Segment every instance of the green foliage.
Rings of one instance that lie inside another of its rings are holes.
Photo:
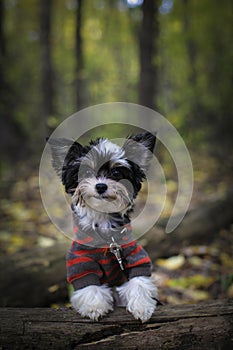
[[[38,12],[38,5],[36,1],[25,0],[20,2],[10,1],[5,1],[6,11],[5,25],[6,41],[6,58],[4,64],[6,71],[6,80],[11,89],[12,100],[7,108],[12,108],[14,113],[13,117],[21,126],[28,135],[32,132],[34,123],[38,124],[39,116],[38,110],[39,100],[39,85],[40,77],[38,68],[40,64],[38,41],[39,37]],[[38,131],[34,130],[35,134]]]
[[[85,3],[84,24],[83,31],[86,74],[90,83],[89,88],[91,103],[96,104],[104,102],[121,101],[125,101],[136,102],[136,97],[135,90],[137,82],[138,72],[138,60],[137,43],[132,32],[130,27],[132,21],[126,8],[119,12],[118,1],[108,2],[102,7],[98,7],[98,2],[88,1]]]
[[[160,77],[155,83],[158,89],[157,109],[165,115],[178,128],[190,148],[196,149],[197,142],[200,150],[212,150],[215,156],[226,155],[226,151],[232,146],[232,132],[233,128],[231,94],[232,59],[233,53],[231,42],[232,34],[232,0],[225,0],[220,3],[216,0],[182,0],[173,2],[173,6],[167,14],[158,13],[160,31],[159,40],[159,49],[154,59]],[[41,4],[39,0],[25,0],[21,1],[4,1],[5,7],[4,30],[7,50],[3,63],[8,88],[4,90],[6,103],[1,107],[2,115],[7,110],[23,130],[32,149],[38,150],[44,141],[43,126],[52,130],[65,118],[76,111],[76,80],[75,35],[77,23],[77,2],[73,0],[57,0],[52,3],[51,34],[52,63],[55,92],[54,96],[55,112],[45,120],[42,112],[40,23],[39,18]],[[84,67],[80,74],[87,86],[88,105],[117,101],[138,102],[139,60],[139,30],[142,18],[141,6],[129,9],[124,0],[84,0],[82,8],[82,29]]]
[[[232,3],[228,0],[221,2],[209,0],[201,1],[188,0],[184,1],[175,1],[173,11],[166,16],[161,17],[161,24],[160,47],[162,57],[161,62],[162,73],[161,78],[162,93],[160,99],[160,105],[170,119],[185,135],[186,140],[192,143],[204,143],[219,153],[224,153],[232,142],[231,134],[233,129],[231,96],[232,58],[233,52],[231,43],[232,31]]]

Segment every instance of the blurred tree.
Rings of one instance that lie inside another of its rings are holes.
[[[41,122],[42,130],[44,138],[49,134],[48,120],[53,116],[55,112],[54,99],[54,74],[52,64],[51,52],[52,48],[51,36],[52,16],[52,8],[53,0],[40,0],[40,34],[41,56],[41,94],[42,98],[41,113]]]
[[[5,4],[4,0],[0,0],[0,146],[0,155],[2,160],[1,167],[5,166],[5,162],[11,161],[16,158],[16,148],[17,150],[17,157],[22,156],[22,152],[19,146],[21,140],[23,139],[24,135],[19,124],[17,122],[14,117],[15,107],[14,109],[15,103],[14,102],[15,94],[14,90],[9,81],[9,71],[10,67],[9,62],[9,58],[7,52],[7,40],[5,30]]]
[[[197,60],[197,56],[198,52],[197,45],[193,37],[192,33],[190,13],[191,13],[190,4],[190,0],[183,0],[183,24],[184,42],[186,47],[187,55],[187,61],[189,68],[187,80],[193,91],[193,97],[190,101],[190,109],[191,113],[190,118],[190,124],[194,127],[202,111],[202,107],[200,105],[200,101],[198,91],[198,83]]]
[[[201,50],[203,50],[202,56],[204,69],[201,73],[206,75],[206,84],[201,92],[200,97],[204,106],[206,140],[209,144],[209,148],[212,155],[220,161],[221,169],[232,172],[233,168],[233,108],[232,97],[233,59],[232,37],[233,9],[233,4],[231,0],[225,0],[220,3],[217,1],[212,2],[206,0],[209,7],[206,10],[206,16],[203,25],[203,32],[198,34],[200,35],[199,43],[202,43]],[[207,36],[204,44],[203,33]]]
[[[4,0],[0,0],[0,52],[1,56],[4,56],[5,52],[5,40],[4,25],[5,11],[4,4]]]
[[[139,86],[139,104],[155,109],[158,90],[158,71],[156,63],[156,57],[158,53],[157,46],[158,37],[159,33],[158,16],[158,1],[144,0],[142,7],[142,16],[141,27],[139,35],[139,47],[140,51],[139,55],[140,63]]]
[[[109,1],[92,1],[88,0],[84,2],[85,10],[83,21],[83,42],[85,50],[85,74],[88,80],[89,104],[95,104],[113,101],[121,101],[138,102],[137,96],[138,74],[139,69],[137,40],[132,29],[134,23],[136,28],[140,22],[140,8],[129,10],[124,1],[115,0]]]
[[[171,1],[173,5],[169,12],[161,12],[160,23],[160,39],[159,43],[161,68],[159,102],[162,110],[181,132],[189,146],[196,150],[196,146],[200,151],[209,152],[225,166],[225,170],[232,168],[232,153],[228,150],[233,148],[233,127],[232,80],[232,62],[233,52],[231,43],[232,39],[232,0],[223,0],[221,4],[217,1],[205,0],[198,2],[194,0],[184,0],[179,2]]]
[[[76,0],[77,4],[76,17],[76,29],[75,46],[76,62],[75,79],[76,87],[75,85],[76,93],[76,102],[77,110],[79,110],[86,106],[87,106],[88,102],[87,90],[85,73],[84,66],[83,44],[82,31],[82,24],[83,14],[82,16],[83,8],[83,0]]]
[[[19,149],[18,145],[23,139],[25,145],[35,152],[39,152],[49,128],[53,129],[67,116],[84,106],[113,101],[122,101],[138,103],[160,110],[182,133],[189,146],[209,148],[216,157],[231,158],[233,122],[232,111],[232,1],[224,0],[220,3],[216,0],[184,0],[180,1],[168,0],[155,1],[97,0],[57,0],[57,2],[41,0],[8,1],[0,0],[0,104],[1,122],[0,133],[1,145],[5,144],[5,153],[15,155]]]

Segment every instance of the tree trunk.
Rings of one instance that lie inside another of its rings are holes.
[[[165,306],[158,307],[149,321],[143,324],[135,319],[123,309],[117,309],[98,322],[94,322],[82,318],[74,311],[70,309],[24,309],[4,308],[0,309],[0,320],[1,330],[0,343],[1,349],[21,350],[30,349],[42,350],[46,349],[77,350],[86,349],[90,350],[125,349],[154,349],[178,349],[182,350],[191,349],[203,350],[210,349],[226,350],[233,347],[233,301],[219,301],[193,305]]]
[[[40,33],[41,55],[41,67],[42,83],[41,87],[42,93],[42,125],[44,137],[48,136],[49,127],[48,126],[48,121],[49,117],[53,116],[54,112],[54,77],[52,65],[51,50],[51,27],[52,5],[52,0],[40,0]]]
[[[4,27],[5,11],[4,0],[0,0],[0,57],[4,56],[6,51],[6,45],[5,38]]]
[[[77,110],[79,110],[87,106],[87,91],[85,74],[84,67],[83,46],[82,34],[83,16],[83,1],[81,0],[76,0],[77,2],[77,7],[76,28],[76,70],[75,75],[76,79],[75,80],[76,86],[75,91],[76,89],[76,102]]]
[[[7,40],[5,32],[5,4],[4,0],[0,0],[0,156],[1,160],[0,169],[0,173],[5,162],[14,161],[14,162],[27,154],[28,149],[28,145],[24,141],[25,136],[20,125],[14,118],[15,111],[17,108],[19,97],[20,96],[16,95],[15,88],[8,80],[8,69],[12,71],[11,62],[7,54]],[[22,149],[21,144],[24,143],[24,147]]]
[[[158,74],[157,67],[155,63],[155,58],[157,54],[157,41],[159,32],[158,19],[158,1],[150,0],[144,0],[142,7],[142,13],[143,13],[141,29],[139,35],[140,66],[139,89],[139,102],[140,104],[154,109],[157,95],[158,78]]]
[[[189,115],[186,116],[190,122],[189,125],[190,130],[192,127],[198,129],[203,125],[203,120],[200,116],[204,114],[203,108],[200,101],[201,100],[200,95],[198,84],[198,73],[196,68],[197,64],[197,55],[198,51],[196,43],[192,37],[193,34],[191,26],[190,7],[190,0],[183,0],[183,30],[185,38],[185,43],[187,52],[187,56],[190,70],[188,78],[189,88],[192,89],[192,96],[189,103],[190,107]]]

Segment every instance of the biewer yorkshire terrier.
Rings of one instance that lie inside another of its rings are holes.
[[[71,195],[72,201],[71,205],[74,223],[74,238],[70,249],[67,255],[67,281],[73,284],[74,290],[71,300],[72,307],[83,316],[95,321],[113,310],[114,302],[119,306],[124,306],[135,318],[145,322],[153,315],[157,302],[157,289],[150,279],[152,265],[149,257],[143,248],[136,241],[132,234],[132,229],[130,223],[130,214],[133,210],[134,202],[144,180],[153,154],[156,138],[152,133],[146,132],[125,139],[125,143],[121,147],[105,138],[99,138],[95,141],[91,141],[88,146],[83,146],[76,141],[61,138],[48,140],[51,148],[53,166],[60,177],[67,193]]]

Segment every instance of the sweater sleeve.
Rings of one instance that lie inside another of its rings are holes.
[[[89,256],[87,256],[79,251],[78,244],[75,242],[73,242],[72,246],[68,252],[66,257],[67,277],[68,282],[72,284],[75,290],[83,288],[90,285],[101,285],[100,278],[104,275],[100,268],[98,263],[93,259]]]
[[[139,276],[151,276],[151,274],[152,266],[151,261],[148,255],[141,245],[139,244],[135,241],[134,240],[131,244],[127,245],[127,247],[123,249],[123,253],[126,263],[125,267],[128,271],[128,275],[129,279]]]

